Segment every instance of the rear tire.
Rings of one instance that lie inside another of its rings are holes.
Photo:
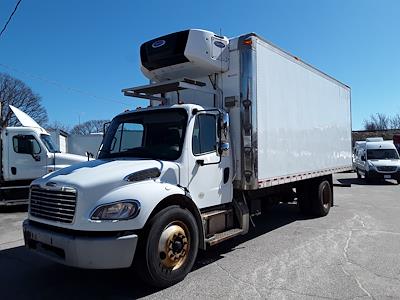
[[[312,203],[312,207],[313,215],[317,217],[321,217],[326,216],[329,212],[333,202],[333,197],[332,188],[330,183],[328,180],[324,180],[320,182],[317,182],[314,186],[313,190]]]
[[[160,288],[164,288],[175,284],[185,278],[192,268],[197,255],[199,242],[198,235],[198,230],[195,218],[189,211],[178,206],[171,206],[162,210],[152,217],[148,225],[148,229],[144,236],[147,240],[143,242],[142,253],[140,253],[139,262],[141,265],[140,271],[144,272],[144,280],[149,284]]]

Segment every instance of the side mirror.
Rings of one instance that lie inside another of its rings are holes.
[[[362,161],[366,161],[365,155],[362,155],[361,158]]]
[[[88,152],[85,152],[85,156],[86,155],[89,162],[90,158],[93,158],[94,156],[94,154],[90,152],[86,151]]]
[[[223,143],[227,143],[229,140],[229,124],[230,122],[228,113],[223,113],[219,118],[219,135],[221,144]]]
[[[218,152],[220,156],[225,156],[227,155],[230,148],[230,144],[226,142],[225,143],[221,143],[218,148]]]

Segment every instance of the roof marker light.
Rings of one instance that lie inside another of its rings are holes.
[[[251,39],[247,39],[243,41],[243,45],[252,45],[252,40]]]

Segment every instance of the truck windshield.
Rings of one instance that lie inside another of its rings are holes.
[[[165,110],[136,112],[119,116],[113,119],[107,131],[106,135],[100,148],[99,158],[128,157],[133,157],[168,160],[175,160],[180,157],[182,150],[188,117],[186,111],[178,108]]]
[[[60,152],[56,146],[54,144],[50,136],[45,134],[41,134],[40,136],[42,141],[48,150],[49,152],[54,153],[60,153]]]
[[[373,160],[374,159],[399,159],[398,153],[393,149],[368,149],[367,152],[367,159]]]

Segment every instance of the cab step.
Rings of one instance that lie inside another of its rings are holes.
[[[229,209],[218,209],[206,212],[204,212],[201,214],[203,221],[204,230],[206,237],[210,237],[217,233],[225,231],[233,227],[233,211],[230,207]]]
[[[226,231],[214,234],[213,236],[207,239],[206,240],[207,245],[211,246],[215,245],[224,241],[240,235],[244,232],[244,230],[239,228],[234,228]]]
[[[217,210],[214,210],[202,213],[201,215],[204,220],[207,220],[211,218],[219,215],[223,215],[227,214],[232,213],[232,209],[221,209]]]

